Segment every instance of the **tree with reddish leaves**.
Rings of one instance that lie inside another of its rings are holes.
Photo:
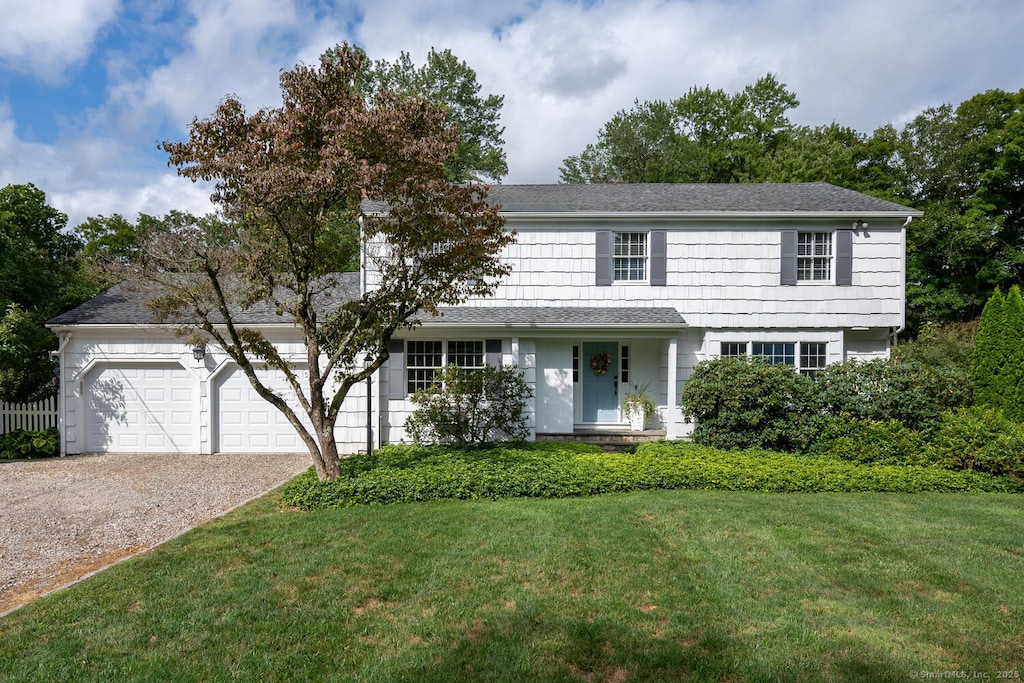
[[[249,113],[236,97],[226,97],[210,117],[192,122],[188,141],[161,143],[179,175],[197,181],[212,181],[220,216],[197,219],[180,214],[147,229],[138,258],[113,264],[121,278],[147,288],[147,303],[160,321],[187,321],[180,327],[190,340],[212,340],[241,368],[257,392],[286,416],[306,445],[322,480],[339,476],[339,452],[334,430],[345,395],[387,361],[390,337],[443,305],[457,305],[471,296],[488,296],[510,268],[499,260],[499,252],[513,240],[496,208],[488,203],[486,185],[451,183],[445,172],[458,144],[458,127],[449,123],[445,110],[422,98],[381,90],[368,99],[359,85],[368,64],[360,49],[341,44],[323,53],[317,66],[300,65],[281,74],[282,105]],[[301,332],[306,352],[301,360],[286,357],[259,327],[238,323],[246,311],[270,309],[284,314]],[[361,246],[351,238],[353,225],[359,223],[364,265],[378,284],[353,300],[338,300],[339,272]],[[256,367],[263,364],[282,372],[313,429],[307,429],[299,413],[262,381]]]

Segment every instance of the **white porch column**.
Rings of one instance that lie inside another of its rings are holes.
[[[667,361],[667,376],[666,380],[667,390],[667,402],[665,410],[665,420],[666,438],[675,439],[681,437],[681,415],[678,403],[678,337],[671,337],[668,342]]]

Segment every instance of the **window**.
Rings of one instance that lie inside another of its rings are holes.
[[[779,343],[755,342],[750,345],[750,355],[762,358],[772,364],[786,364],[794,367],[802,374],[812,377],[821,369],[827,365],[827,342],[801,342],[797,343],[789,342]],[[748,352],[748,342],[722,342],[720,357],[744,358]]]
[[[797,281],[831,281],[832,242],[832,232],[799,232],[798,236],[797,251]]]
[[[647,277],[647,234],[642,232],[615,232],[614,237],[613,262],[613,277],[615,281],[645,281]]]
[[[433,385],[435,372],[448,364],[453,364],[465,370],[481,370],[485,364],[484,341],[448,341],[446,351],[442,341],[408,341],[406,362],[407,390],[410,394]]]
[[[433,383],[434,373],[443,366],[442,357],[442,341],[408,341],[406,366],[407,370],[407,391],[411,394],[418,390],[430,387]]]
[[[629,384],[629,372],[630,368],[629,351],[629,346],[622,346],[620,350],[620,373],[621,381],[625,384]]]
[[[469,370],[477,370],[483,368],[484,364],[484,346],[482,341],[448,341],[448,356],[446,364],[454,364],[461,368]]]
[[[574,383],[578,383],[580,380],[580,348],[577,344],[572,347],[572,374]]]
[[[812,343],[804,342],[800,344],[800,372],[808,376],[813,377],[819,369],[824,368],[827,362],[826,347],[826,343]]]
[[[760,343],[756,342],[752,344],[752,356],[765,358],[770,364],[785,364],[795,366],[795,343]]]
[[[731,343],[723,342],[721,345],[721,356],[734,358],[745,357],[747,354],[747,342],[735,343]]]

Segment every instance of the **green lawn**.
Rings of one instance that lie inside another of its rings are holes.
[[[0,679],[7,681],[314,681],[732,681],[911,680],[915,672],[978,671],[996,682],[999,671],[1024,671],[1024,512],[1019,494],[771,494],[746,492],[662,491],[555,500],[451,501],[311,512],[284,510],[276,493],[67,590],[44,598],[0,620]]]

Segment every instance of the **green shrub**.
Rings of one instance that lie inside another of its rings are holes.
[[[973,349],[978,326],[977,321],[963,323],[951,323],[939,324],[932,322],[925,322],[914,339],[900,342],[892,351],[892,357],[897,362],[915,362],[932,368],[958,371],[961,375],[970,374],[973,361]]]
[[[52,427],[42,431],[22,430],[16,430],[0,435],[0,459],[27,459],[59,456],[60,439],[58,430]]]
[[[411,398],[416,407],[406,422],[405,429],[416,444],[436,443],[465,445],[524,439],[528,434],[526,408],[527,401],[532,395],[532,391],[526,384],[520,371],[514,366],[495,367],[487,366],[479,370],[466,371],[454,365],[449,365],[435,372],[435,382],[431,387],[415,392]]]
[[[970,470],[998,475],[1011,475],[1024,481],[1024,426],[1007,418],[999,409],[981,406],[977,406],[945,414],[942,419],[928,449],[930,458],[937,464],[951,469]]]
[[[818,372],[815,378],[823,409],[829,414],[835,416],[847,414],[856,419],[874,421],[896,420],[911,430],[927,431],[933,428],[944,411],[968,405],[971,395],[969,374],[955,366],[933,367],[914,361],[891,361],[878,359],[866,362],[850,361],[830,365]]]
[[[719,358],[699,363],[685,386],[681,400],[685,414],[697,423],[692,438],[698,443],[719,448],[763,448],[785,451],[804,451],[812,440],[820,408],[814,381],[797,373],[789,365],[772,365],[759,358]]]
[[[566,497],[654,489],[708,489],[788,492],[851,491],[909,492],[928,491],[1019,491],[1022,486],[1013,480],[975,472],[954,472],[935,467],[868,465],[824,457],[805,457],[761,451],[724,451],[686,442],[652,442],[639,445],[633,453],[607,453],[594,446],[579,444],[521,444],[514,447],[467,448],[402,446],[387,446],[371,456],[360,455],[344,460],[341,478],[321,483],[312,469],[290,482],[283,492],[287,504],[312,509],[433,500],[514,497]]]
[[[920,435],[895,420],[876,420],[858,419],[846,414],[822,420],[819,436],[811,452],[820,455],[864,463],[899,465],[926,465],[930,462],[924,448],[924,442]]]

